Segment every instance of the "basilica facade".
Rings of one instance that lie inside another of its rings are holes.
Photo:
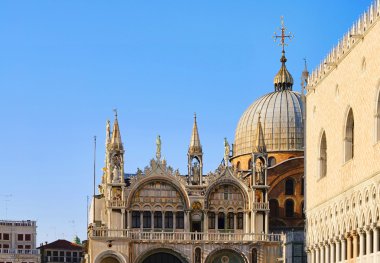
[[[106,263],[192,262],[197,263],[219,262],[223,263],[274,262],[281,258],[285,236],[280,234],[269,234],[269,210],[267,173],[265,168],[268,161],[261,131],[256,139],[256,151],[252,155],[258,166],[251,170],[251,175],[247,176],[231,165],[229,161],[231,150],[226,140],[224,162],[215,171],[207,174],[203,174],[203,153],[195,117],[188,153],[188,175],[183,175],[169,166],[161,156],[161,138],[157,136],[156,147],[156,155],[143,171],[138,170],[134,176],[124,177],[124,151],[117,116],[111,132],[110,123],[107,123],[106,160],[99,192],[94,201],[91,212],[92,218],[89,227],[89,237],[87,262]],[[263,130],[259,121],[257,129]]]

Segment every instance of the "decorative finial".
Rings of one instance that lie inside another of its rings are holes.
[[[197,117],[196,116],[196,112],[194,112],[194,118],[195,122]]]
[[[306,57],[302,59],[304,60],[304,65],[305,66],[304,71],[307,71],[307,61]]]
[[[115,109],[113,109],[115,117],[116,120],[118,116],[117,109],[116,107]]]
[[[282,52],[285,53],[285,51],[284,47],[288,45],[289,44],[285,43],[285,39],[288,38],[290,40],[291,40],[295,37],[294,36],[290,31],[287,36],[285,32],[286,30],[286,26],[285,28],[283,16],[281,16],[281,26],[280,31],[281,29],[281,35],[277,35],[276,31],[273,36],[275,43],[279,37],[281,40],[279,44],[281,47],[282,45]]]
[[[229,158],[230,152],[230,146],[227,140],[227,138],[224,138],[224,150],[225,148],[224,157],[224,163],[227,168],[228,165]]]

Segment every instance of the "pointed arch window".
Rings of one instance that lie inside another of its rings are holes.
[[[144,211],[143,214],[143,228],[151,228],[151,212],[149,211]]]
[[[230,211],[227,215],[227,228],[230,229],[234,229],[234,214],[231,212]]]
[[[347,117],[345,129],[345,135],[344,142],[345,148],[344,146],[345,154],[345,162],[349,161],[350,160],[354,157],[354,141],[355,143],[354,136],[354,118],[352,109],[350,109]]]
[[[377,97],[376,113],[375,117],[376,119],[376,142],[379,142],[380,140],[380,90]]]
[[[237,215],[237,229],[243,229],[243,213],[241,212],[240,211]]]
[[[319,156],[319,176],[322,177],[326,176],[327,170],[327,147],[326,136],[325,132],[323,132],[320,143]]]
[[[209,229],[215,229],[215,213],[213,212],[209,212],[208,215],[209,222],[208,223]]]

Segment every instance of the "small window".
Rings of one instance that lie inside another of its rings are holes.
[[[293,217],[294,215],[294,204],[293,200],[289,199],[287,201],[286,199],[285,206],[285,213],[286,217]]]
[[[221,230],[225,229],[225,216],[223,212],[220,212],[218,215],[218,229]]]
[[[320,169],[319,171],[320,177],[325,177],[327,172],[327,147],[326,136],[325,132],[323,132],[320,143],[319,156],[319,165]]]
[[[31,241],[31,234],[25,234],[25,241]]]
[[[9,233],[3,233],[3,240],[10,240],[10,236]]]
[[[182,212],[177,212],[176,215],[176,228],[179,229],[183,229],[184,227],[184,213]]]
[[[376,121],[376,140],[377,142],[380,141],[380,93],[379,91],[377,100],[376,115],[375,114]]]
[[[162,212],[158,211],[154,212],[154,228],[162,228]]]
[[[144,211],[143,214],[143,228],[151,228],[151,212],[147,211]]]
[[[294,180],[292,179],[287,179],[285,182],[285,195],[294,195]]]
[[[138,211],[133,211],[132,214],[132,228],[140,228],[140,212]]]
[[[213,212],[209,212],[208,216],[209,222],[208,220],[208,225],[209,229],[215,229],[215,213]]]
[[[240,211],[237,215],[237,229],[243,229],[243,213],[241,212]]]
[[[350,109],[347,117],[345,129],[345,136],[344,140],[345,150],[345,160],[346,162],[353,158],[354,156],[354,142],[355,144],[354,135],[354,118],[352,109]]]
[[[231,212],[230,211],[227,215],[227,228],[230,229],[234,229],[234,214]]]
[[[19,241],[23,241],[24,240],[23,235],[24,234],[18,234],[17,237],[18,242]]]
[[[173,227],[173,213],[170,211],[166,212],[165,213],[165,228],[168,229],[172,229]]]

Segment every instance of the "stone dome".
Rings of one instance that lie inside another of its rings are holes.
[[[240,119],[236,129],[233,153],[234,157],[241,155],[252,153],[254,148],[259,116],[261,117],[261,123],[264,135],[264,139],[267,152],[284,151],[303,151],[304,140],[303,105],[300,93],[292,91],[291,89],[278,90],[274,92],[264,95],[249,106]]]

